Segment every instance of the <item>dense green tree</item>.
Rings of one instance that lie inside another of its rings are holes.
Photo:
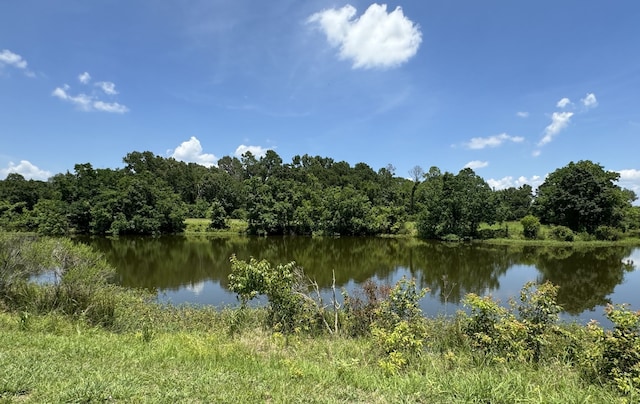
[[[482,178],[478,176],[470,168],[465,168],[456,175],[447,172],[443,174],[431,169],[424,184],[424,194],[426,198],[425,207],[418,220],[417,226],[420,237],[428,239],[441,239],[451,235],[461,238],[476,237],[479,224],[483,222],[492,222],[494,218],[494,211],[491,199],[491,190],[489,186]]]
[[[220,230],[228,228],[227,221],[227,214],[224,208],[220,202],[215,201],[211,204],[210,213],[210,217],[211,221],[209,227],[211,229],[216,230]]]
[[[61,235],[65,235],[69,233],[69,223],[66,216],[66,205],[60,200],[42,199],[34,206],[33,213],[34,220],[38,233],[46,235],[53,235],[57,236]]]
[[[525,184],[518,188],[512,187],[494,191],[493,194],[494,201],[496,208],[496,220],[501,221],[510,221],[519,220],[526,216],[530,211],[533,200],[533,191],[531,185]]]
[[[325,191],[323,216],[322,214],[322,231],[327,234],[352,235],[369,235],[379,233],[375,226],[376,222],[371,202],[362,192],[357,191],[354,187],[349,186],[347,187],[333,187]]]
[[[50,188],[48,183],[42,181],[32,180],[26,180],[21,174],[15,173],[9,173],[5,179],[5,180],[0,181],[0,200],[4,200],[10,204],[14,204],[24,202],[27,209],[32,209],[39,199],[45,197],[50,197]]]
[[[566,226],[574,231],[585,231],[592,233],[601,225],[617,227],[622,222],[624,210],[630,207],[635,195],[624,191],[614,183],[618,181],[620,175],[616,172],[607,171],[600,165],[587,160],[576,163],[571,162],[566,166],[558,169],[549,175],[538,189],[533,208],[542,223]]]

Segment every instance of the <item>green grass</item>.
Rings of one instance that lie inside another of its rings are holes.
[[[604,241],[596,240],[591,236],[587,236],[580,234],[576,234],[574,241],[569,242],[565,241],[559,241],[551,239],[551,226],[547,225],[541,225],[540,230],[539,238],[535,240],[525,239],[523,233],[523,227],[520,221],[510,221],[500,224],[498,223],[491,225],[484,223],[479,226],[479,230],[486,229],[508,229],[509,237],[483,240],[483,242],[494,244],[525,244],[530,245],[553,246],[581,245],[596,246],[628,245],[635,246],[640,245],[640,239],[636,237],[629,237],[614,241]]]
[[[343,402],[383,403],[391,402],[456,403],[603,403],[624,402],[623,398],[608,388],[585,383],[569,364],[554,362],[539,367],[521,363],[485,363],[464,350],[448,350],[437,344],[443,328],[436,325],[432,343],[411,369],[389,376],[378,365],[379,358],[369,338],[350,338],[326,335],[313,337],[301,335],[285,336],[264,331],[260,324],[261,310],[251,311],[240,332],[230,336],[228,326],[235,312],[230,310],[215,311],[210,309],[170,308],[153,321],[151,332],[136,331],[115,333],[58,315],[31,316],[25,321],[18,313],[0,313],[0,402],[205,402],[238,403],[271,402],[275,403],[302,402],[334,403]]]
[[[227,222],[229,228],[224,230],[213,230],[209,229],[210,219],[200,218],[187,218],[185,221],[186,227],[184,233],[189,234],[197,233],[202,234],[204,233],[222,235],[228,234],[233,235],[246,233],[248,224],[245,220],[239,219],[228,219]]]

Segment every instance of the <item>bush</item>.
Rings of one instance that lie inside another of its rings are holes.
[[[570,242],[574,241],[575,235],[572,230],[565,226],[553,226],[550,230],[549,234],[552,239],[558,241],[565,241]]]
[[[225,209],[219,201],[214,201],[211,205],[211,210],[210,217],[211,221],[209,227],[212,230],[222,230],[230,228],[227,223],[227,215]]]
[[[383,358],[379,363],[387,374],[394,374],[410,365],[413,359],[419,357],[423,349],[427,333],[426,321],[419,306],[419,301],[426,293],[427,289],[417,290],[415,280],[408,280],[403,277],[390,292],[389,297],[381,302],[380,306],[375,312],[375,321],[370,325],[374,343],[383,353]]]
[[[558,287],[553,285],[549,282],[539,285],[532,282],[528,282],[523,287],[520,294],[520,302],[517,308],[520,320],[526,329],[526,333],[525,342],[528,349],[534,362],[538,362],[541,357],[543,347],[548,344],[548,337],[558,330],[557,323],[562,308],[556,302]]]
[[[526,239],[536,239],[538,238],[541,225],[539,219],[532,215],[528,215],[521,219],[521,224],[523,227],[523,234]]]
[[[614,241],[618,240],[622,238],[622,232],[616,228],[609,226],[598,226],[595,231],[594,234],[597,240],[610,241]]]
[[[481,297],[473,293],[467,295],[463,300],[464,305],[470,308],[471,315],[461,314],[463,330],[469,341],[472,348],[480,351],[485,355],[496,357],[515,358],[519,356],[523,348],[524,327],[517,323],[514,316],[505,308],[501,306],[489,296]]]
[[[232,268],[229,277],[229,289],[233,292],[237,293],[243,308],[251,300],[261,295],[266,296],[269,304],[268,325],[278,332],[289,333],[303,331],[315,331],[327,325],[322,306],[307,295],[308,290],[302,282],[304,275],[301,268],[293,262],[275,267],[265,260],[259,261],[252,257],[249,262],[237,259],[234,254],[230,259]]]
[[[594,322],[590,323],[587,328],[592,344],[583,357],[582,366],[583,373],[591,379],[602,380],[613,385],[622,393],[636,396],[640,395],[640,312],[631,311],[625,305],[608,305],[605,309],[605,315],[613,324],[613,329],[605,331]]]
[[[557,340],[556,335],[560,333],[557,325],[558,315],[562,309],[556,303],[557,287],[548,282],[539,286],[531,282],[524,285],[521,291],[519,303],[511,302],[512,310],[501,306],[489,296],[481,297],[474,294],[467,295],[464,300],[464,304],[471,309],[471,315],[461,314],[464,332],[468,337],[471,347],[476,349],[493,359],[520,360],[538,362],[543,358],[543,349]],[[518,317],[513,313],[514,309],[518,312]]]
[[[372,328],[370,328],[376,317],[376,313],[379,309],[382,302],[388,299],[391,289],[389,285],[381,285],[371,280],[367,280],[361,286],[360,290],[354,292],[352,296],[345,291],[343,293],[343,302],[344,320],[343,329],[351,336],[359,336],[369,334]]]
[[[0,265],[4,270],[0,271],[0,300],[7,309],[43,314],[54,312],[82,319],[92,324],[111,328],[115,321],[117,307],[123,294],[123,290],[109,283],[115,273],[114,269],[108,265],[104,257],[87,246],[75,243],[68,239],[60,238],[44,238],[36,239],[18,238],[8,239],[3,236],[0,240]],[[51,272],[52,280],[44,284],[38,284],[30,281],[34,275]]]
[[[485,228],[478,231],[478,237],[483,240],[493,239],[500,238],[509,238],[508,228],[499,228],[497,229]]]

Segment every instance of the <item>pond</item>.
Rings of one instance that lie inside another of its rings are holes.
[[[152,290],[162,302],[223,306],[238,304],[235,295],[228,290],[229,258],[232,254],[247,261],[251,257],[265,259],[274,264],[296,261],[310,278],[316,281],[327,296],[331,287],[333,270],[338,291],[343,288],[352,293],[368,278],[384,284],[393,284],[404,276],[415,278],[419,286],[429,289],[421,307],[427,316],[452,315],[462,307],[461,300],[467,293],[488,294],[506,304],[510,298],[518,298],[520,289],[528,281],[544,282],[550,281],[559,287],[558,302],[565,310],[562,319],[584,323],[593,318],[604,324],[603,309],[607,303],[629,303],[634,310],[640,309],[640,247],[586,247],[495,246],[478,243],[457,244],[437,242],[418,242],[414,240],[378,238],[238,237],[173,236],[157,238],[131,237],[89,239],[85,241],[104,254],[117,271],[122,286]]]

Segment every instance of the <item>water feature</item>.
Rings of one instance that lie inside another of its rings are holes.
[[[640,309],[640,247],[585,247],[493,246],[479,243],[461,244],[380,238],[327,238],[281,237],[256,238],[246,237],[173,236],[157,238],[131,237],[89,239],[85,241],[102,251],[117,270],[121,285],[155,291],[160,301],[176,304],[207,304],[220,306],[237,304],[236,298],[227,288],[227,278],[230,271],[229,257],[234,253],[238,258],[247,260],[251,257],[266,259],[274,264],[296,261],[314,281],[327,293],[332,284],[332,271],[336,271],[336,288],[353,291],[367,279],[393,284],[403,276],[416,278],[419,286],[429,288],[429,292],[422,302],[422,308],[427,315],[452,314],[461,307],[461,300],[467,293],[490,294],[505,303],[511,298],[518,298],[521,287],[528,281],[544,282],[548,280],[559,286],[558,302],[565,308],[564,319],[585,323],[592,318],[604,323],[601,309],[608,303],[629,303],[634,310]]]

